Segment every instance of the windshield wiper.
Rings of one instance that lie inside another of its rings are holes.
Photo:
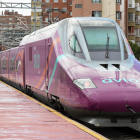
[[[109,58],[109,41],[110,37],[108,37],[108,32],[107,34],[107,39],[106,50],[105,57],[108,58]]]

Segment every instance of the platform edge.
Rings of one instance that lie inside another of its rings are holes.
[[[33,98],[20,91],[17,89],[16,89],[13,87],[1,81],[0,82],[2,83],[13,89],[19,93],[23,95],[33,101],[40,105],[48,110],[52,112],[58,116],[64,119],[77,127],[89,134],[100,140],[110,140],[108,139],[94,131],[79,123],[73,120],[72,120],[69,118],[65,116],[59,112],[47,106]]]

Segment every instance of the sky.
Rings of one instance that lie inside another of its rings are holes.
[[[15,11],[18,11],[18,13],[24,15],[24,16],[27,15],[31,15],[31,9],[24,9],[12,8],[0,8],[0,16],[3,10],[4,12],[5,10],[6,9],[10,11],[13,10]],[[17,3],[15,2],[20,3],[31,3],[31,0],[0,0],[0,2],[4,2],[3,3],[7,2],[12,3]]]

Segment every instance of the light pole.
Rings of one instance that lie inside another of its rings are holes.
[[[36,0],[34,0],[34,31],[36,31]]]

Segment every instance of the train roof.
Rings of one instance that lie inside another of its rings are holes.
[[[73,19],[78,21],[79,20],[100,20],[113,21],[114,23],[114,20],[108,18],[96,17],[75,17],[71,18],[66,18],[69,19],[73,20]]]
[[[58,22],[48,26],[40,29],[31,33],[30,34],[25,36],[26,37],[23,37],[22,41],[21,41],[19,46],[25,45],[27,41],[30,37],[38,34],[46,31],[59,26],[60,23],[70,20],[76,21],[85,20],[102,20],[106,21],[115,22],[112,20],[107,18],[95,17],[75,17],[71,18],[67,18],[62,20]]]

